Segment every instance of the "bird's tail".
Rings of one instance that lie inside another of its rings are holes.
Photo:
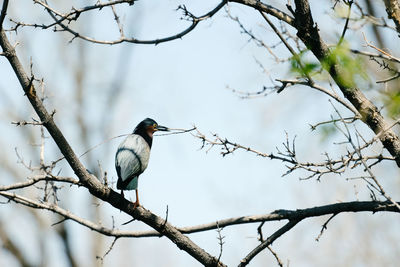
[[[117,184],[117,189],[124,190],[136,190],[138,186],[138,176],[134,176],[129,178],[124,181],[122,179],[118,179]]]

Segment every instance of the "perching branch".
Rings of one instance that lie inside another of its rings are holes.
[[[115,207],[116,208],[147,224],[167,237],[181,249],[185,251],[205,266],[215,266],[218,260],[206,252],[181,233],[175,228],[161,218],[141,207],[134,209],[132,203],[122,198],[120,194],[105,186],[93,176],[87,172],[86,168],[82,164],[65,138],[61,131],[55,123],[51,115],[44,106],[41,100],[37,95],[33,82],[33,77],[29,78],[25,72],[13,46],[9,42],[4,30],[0,30],[0,44],[21,85],[24,92],[41,121],[48,131],[59,148],[72,169],[78,177],[80,182],[89,190],[91,194]],[[220,261],[217,266],[225,266]]]

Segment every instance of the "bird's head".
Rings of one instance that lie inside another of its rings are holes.
[[[157,131],[169,131],[169,129],[167,127],[159,125],[157,122],[150,118],[146,118],[146,119],[139,123],[136,127],[133,133],[142,135],[145,133],[151,138],[153,137],[153,133]]]

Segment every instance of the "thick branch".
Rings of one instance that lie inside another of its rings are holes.
[[[388,15],[389,18],[393,20],[396,26],[396,29],[399,34],[400,34],[400,5],[398,1],[399,0],[384,0],[385,5],[386,7],[386,11]]]
[[[316,217],[347,212],[393,212],[400,213],[400,211],[395,204],[389,202],[363,201],[354,201],[352,202],[344,202],[310,208],[294,210],[277,210],[267,214],[244,216],[229,218],[209,223],[185,227],[177,227],[176,229],[183,234],[189,234],[207,231],[214,230],[231,226],[271,221],[292,220],[302,220],[308,218]],[[0,195],[15,202],[32,208],[49,210],[62,216],[66,219],[74,221],[90,229],[106,236],[138,238],[145,237],[159,237],[164,234],[154,230],[148,231],[124,231],[116,229],[111,229],[80,217],[54,204],[39,202],[13,193],[5,192],[0,192]]]
[[[366,98],[359,88],[354,87],[350,87],[343,82],[342,75],[345,71],[341,65],[337,62],[332,63],[327,70],[328,71],[344,95],[360,113],[362,117],[362,121],[368,125],[376,134],[384,133],[379,138],[383,145],[396,160],[397,165],[400,167],[400,141],[393,130],[383,131],[388,128],[386,122],[376,106]],[[295,26],[298,31],[297,35],[321,62],[330,57],[330,50],[320,36],[318,28],[314,23],[309,4],[307,0],[295,0],[296,7],[295,18]]]
[[[377,212],[386,211],[400,213],[396,206],[389,202],[361,201],[355,201],[351,202],[345,202],[310,208],[293,210],[277,210],[268,214],[247,216],[243,216],[239,217],[226,219],[215,222],[190,227],[178,228],[182,233],[194,233],[209,230],[217,229],[217,227],[224,227],[241,224],[265,222],[266,221],[295,220],[301,220],[307,218],[315,217],[338,213],[349,212]]]
[[[91,194],[107,202],[113,206],[150,226],[167,237],[181,249],[185,251],[204,265],[207,266],[216,266],[217,259],[206,252],[168,223],[163,219],[143,208],[139,207],[134,209],[132,203],[121,197],[121,195],[100,183],[95,177],[89,174],[76,155],[49,113],[45,108],[40,98],[36,95],[36,91],[32,83],[33,77],[29,78],[25,72],[16,54],[15,50],[8,40],[4,30],[0,30],[0,44],[6,57],[11,65],[20,83],[22,88],[43,124],[48,131],[82,184],[89,190]],[[221,262],[217,266],[224,266]]]
[[[0,31],[3,27],[3,23],[7,13],[8,3],[9,1],[7,0],[3,0],[3,3],[0,15]]]
[[[294,18],[282,11],[270,5],[260,2],[262,1],[256,0],[227,0],[230,2],[234,2],[242,4],[247,6],[252,7],[261,12],[264,12],[273,16],[293,26],[295,21]]]

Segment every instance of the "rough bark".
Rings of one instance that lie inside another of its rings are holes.
[[[121,197],[121,195],[100,183],[96,178],[88,173],[85,168],[76,155],[59,128],[55,123],[52,116],[45,108],[41,99],[37,96],[35,88],[32,82],[34,77],[29,78],[17,56],[14,48],[9,42],[4,30],[0,30],[0,44],[6,57],[13,69],[20,83],[22,88],[40,119],[59,148],[72,169],[83,185],[89,190],[91,194],[107,202],[116,208],[147,224],[168,238],[180,248],[185,251],[205,266],[225,266],[225,265],[199,247],[188,238],[167,222],[144,208],[138,207],[134,209],[132,203]]]
[[[400,5],[398,1],[399,0],[384,0],[385,5],[386,7],[386,11],[388,15],[389,18],[393,20],[396,26],[396,29],[399,34],[400,34]]]
[[[370,101],[365,96],[359,88],[346,86],[343,82],[341,78],[344,71],[343,67],[336,62],[330,65],[328,71],[344,95],[353,105],[357,109],[361,115],[361,120],[369,126],[379,138],[383,145],[396,160],[397,165],[400,167],[400,141],[397,135],[391,130],[376,106]],[[297,35],[321,62],[328,58],[330,55],[330,50],[319,34],[319,30],[313,19],[308,1],[304,0],[295,0],[296,5],[294,26],[298,30]]]

